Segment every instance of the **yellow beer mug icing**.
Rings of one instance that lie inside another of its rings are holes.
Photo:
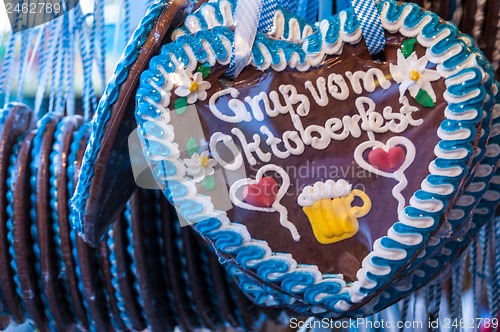
[[[318,242],[325,244],[331,244],[352,237],[357,233],[359,226],[357,218],[363,217],[369,213],[371,209],[371,201],[368,195],[362,191],[357,189],[352,190],[352,186],[344,179],[337,180],[339,181],[329,180],[325,182],[317,182],[312,186],[306,186],[298,198],[298,204],[302,207],[310,222],[314,234]],[[360,206],[353,206],[352,204],[356,196],[364,203]]]

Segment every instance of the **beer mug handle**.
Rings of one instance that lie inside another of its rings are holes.
[[[368,195],[364,192],[360,190],[356,189],[354,189],[349,196],[350,198],[350,202],[351,204],[355,197],[359,197],[363,202],[363,206],[352,206],[351,209],[351,214],[355,217],[357,218],[362,217],[368,214],[371,209],[371,201]]]

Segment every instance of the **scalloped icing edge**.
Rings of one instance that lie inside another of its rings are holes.
[[[192,221],[202,220],[194,226],[200,233],[214,242],[217,249],[236,256],[236,262],[244,268],[261,271],[268,270],[265,275],[258,272],[260,278],[271,284],[279,279],[283,292],[295,296],[302,295],[306,302],[340,313],[347,311],[355,303],[360,303],[368,294],[372,294],[391,279],[404,265],[408,257],[412,257],[419,245],[426,241],[432,231],[437,227],[442,210],[435,212],[426,211],[421,201],[435,201],[445,207],[457,189],[459,182],[465,175],[466,165],[464,161],[455,159],[453,155],[445,155],[451,159],[437,158],[430,166],[430,174],[427,178],[428,182],[436,186],[441,186],[446,182],[455,188],[449,195],[439,196],[424,190],[417,191],[414,196],[421,196],[405,208],[405,217],[392,226],[387,235],[375,241],[373,251],[363,260],[362,267],[358,272],[358,280],[347,286],[341,275],[322,275],[316,266],[300,265],[288,254],[273,253],[265,241],[252,240],[245,226],[230,221],[223,213],[214,210],[210,201],[196,196],[196,188],[183,186],[173,181],[177,177],[159,177],[159,180],[169,180],[170,187],[167,193],[171,201],[175,199],[177,208]],[[457,38],[457,28],[453,25],[440,22],[435,14],[421,11],[418,6],[411,4],[398,4],[388,0],[379,2],[378,7],[381,12],[384,28],[393,32],[398,31],[408,37],[417,37],[420,44],[427,48],[427,54],[432,62],[437,63],[438,70],[445,78],[447,92],[443,95],[449,104],[446,114],[448,121],[440,134],[442,142],[447,141],[448,151],[461,147],[470,150],[476,122],[472,121],[459,108],[468,103],[479,115],[482,111],[479,98],[485,94],[480,82],[483,75],[475,55],[469,52],[465,43]],[[360,38],[360,29],[351,12],[347,11],[339,13],[341,33],[329,34],[330,22],[325,20],[320,23],[318,31],[308,36],[300,49],[294,44],[288,43],[299,56],[302,50],[305,57],[302,63],[290,52],[282,57],[286,62],[283,67],[282,61],[255,62],[252,56],[252,64],[262,70],[272,67],[277,70],[295,66],[299,70],[305,70],[312,65],[318,65],[329,54],[338,54],[344,42],[357,43]],[[183,64],[187,68],[193,68],[199,62],[176,56],[185,49],[172,50],[171,56],[167,45],[162,48],[162,54],[151,60],[150,67],[141,77],[141,87],[138,91],[137,119],[141,126],[152,120],[167,133],[171,133],[168,123],[169,118],[166,112],[160,116],[148,115],[149,111],[165,110],[160,92],[145,88],[155,78],[155,88],[166,77],[158,68],[159,63],[173,63],[187,59]],[[166,167],[177,174],[181,165],[172,158],[156,156],[152,163]],[[460,126],[469,130],[469,138],[455,142],[449,135]],[[464,77],[471,77],[469,92],[465,97],[457,95],[458,84],[462,83]],[[294,278],[302,279],[307,275],[310,283],[300,285],[300,289],[295,288]],[[145,154],[149,155],[148,140],[158,140],[163,137],[144,136]],[[190,210],[190,206],[197,203],[204,209],[203,215]],[[171,137],[164,137],[167,146],[175,151],[176,145]],[[273,264],[287,267],[287,273],[273,271]],[[217,58],[213,51],[209,60],[221,62],[227,61],[226,57]],[[218,238],[224,235],[233,240],[225,244]],[[192,37],[177,38],[175,43]],[[256,43],[266,40],[261,36]],[[329,44],[328,39],[337,41]],[[224,29],[217,27],[211,31]],[[274,278],[267,278],[270,273]]]
[[[496,91],[496,104],[492,113],[493,120],[491,128],[491,132],[490,139],[486,148],[486,155],[480,166],[488,170],[475,176],[472,185],[477,184],[484,188],[478,191],[474,189],[465,193],[473,197],[474,200],[481,199],[474,210],[470,204],[460,207],[455,208],[459,210],[463,220],[472,220],[470,229],[464,235],[446,242],[443,247],[426,260],[416,267],[415,273],[397,281],[394,285],[382,292],[369,306],[369,310],[373,310],[377,311],[387,307],[381,300],[393,302],[402,297],[409,292],[412,292],[418,289],[442,272],[442,268],[436,270],[436,266],[443,267],[451,263],[458,257],[456,254],[465,250],[469,245],[472,238],[476,236],[483,226],[492,221],[495,217],[495,209],[500,202],[500,170],[499,166],[500,148],[500,93],[498,93],[500,84],[495,81]],[[359,315],[364,312],[358,311]]]

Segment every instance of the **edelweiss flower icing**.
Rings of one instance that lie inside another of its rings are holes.
[[[187,174],[193,178],[197,182],[201,181],[208,175],[213,175],[215,171],[214,170],[214,166],[218,163],[214,159],[210,158],[208,151],[203,151],[201,154],[195,153],[189,158],[184,159],[183,161],[186,166],[186,170]]]
[[[428,58],[424,55],[420,59],[414,51],[406,59],[405,57],[400,49],[397,52],[397,64],[390,64],[389,67],[392,77],[396,82],[400,83],[399,90],[402,97],[408,89],[410,95],[416,99],[419,92],[424,91],[431,99],[435,104],[436,100],[436,95],[432,86],[431,83],[437,80],[441,77],[437,71],[431,69],[427,69],[429,62]]]
[[[380,1],[384,27],[388,29],[385,62],[373,61],[361,39],[361,28],[350,9],[307,29],[302,27],[292,35],[304,33],[303,40],[286,41],[285,30],[280,28],[274,39],[262,34],[257,36],[248,65],[233,82],[224,76],[231,53],[232,18],[211,22],[210,29],[204,29],[203,16],[191,16],[189,29],[183,27],[175,33],[175,41],[165,46],[144,76],[164,83],[159,88],[143,84],[138,95],[137,119],[143,128],[152,120],[166,135],[143,131],[144,141],[164,145],[171,154],[150,159],[153,167],[166,186],[173,202],[187,218],[197,222],[196,229],[222,253],[236,259],[244,272],[248,269],[259,282],[274,284],[278,299],[285,292],[313,306],[334,312],[345,312],[393,278],[426,242],[432,231],[439,226],[449,203],[455,199],[475,146],[475,132],[481,113],[481,71],[471,56],[463,57],[468,50],[453,29],[416,7],[400,5],[392,1]],[[192,134],[198,142],[206,142],[211,154],[227,175],[226,189],[233,208],[224,210],[188,182],[178,180],[191,177],[185,164],[178,161],[187,144],[174,134],[185,129],[175,126],[187,115],[171,112],[180,96],[175,93],[183,83],[174,82],[175,75],[202,73],[207,63],[212,68],[204,80],[209,83],[206,99],[193,102],[202,132]],[[416,28],[392,27],[395,14],[405,15]],[[223,17],[232,14],[227,10],[221,11],[216,2],[208,4]],[[171,97],[170,106],[156,105],[165,93]],[[473,111],[462,113],[464,103],[474,104]],[[273,189],[263,195],[258,191],[268,187]],[[311,281],[303,281],[303,274],[311,275]],[[230,179],[236,172],[242,177]],[[454,151],[467,151],[459,156]]]
[[[198,100],[203,101],[207,98],[207,94],[206,90],[210,88],[210,83],[203,81],[202,73],[198,72],[192,75],[192,77],[185,75],[180,76],[179,79],[177,88],[175,90],[175,94],[180,97],[184,97],[187,98],[187,103],[192,104]]]

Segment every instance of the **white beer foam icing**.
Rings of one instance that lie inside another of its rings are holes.
[[[312,186],[306,186],[301,193],[298,198],[298,204],[303,207],[312,206],[314,203],[323,199],[328,199],[342,197],[349,195],[353,186],[344,179],[340,179],[337,181],[330,179],[325,182],[318,181]]]

